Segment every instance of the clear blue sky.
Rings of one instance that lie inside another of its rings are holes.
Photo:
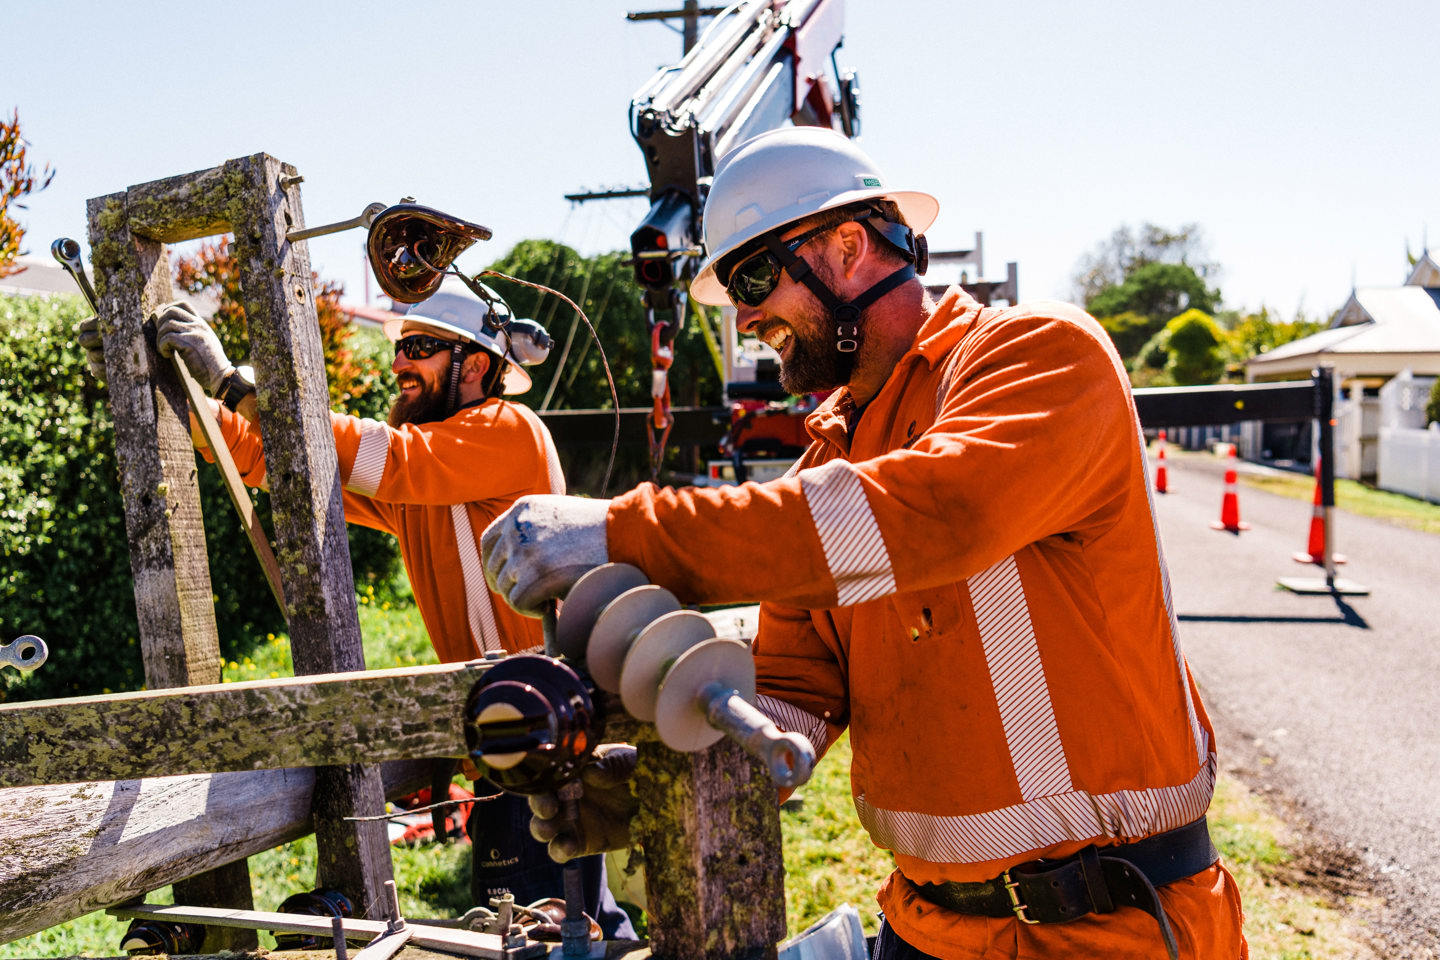
[[[942,200],[931,248],[965,247],[983,230],[988,278],[1003,279],[1006,260],[1018,261],[1022,298],[1067,297],[1077,259],[1123,224],[1202,225],[1228,307],[1327,314],[1342,305],[1352,285],[1396,285],[1405,278],[1405,249],[1440,244],[1440,67],[1435,0],[1262,0],[1200,2],[1029,0],[849,0],[842,65],[861,77],[863,144],[896,183],[932,192]],[[0,108],[18,107],[33,158],[56,167],[55,183],[20,213],[30,251],[43,254],[56,236],[85,240],[85,199],[263,150],[299,167],[308,224],[347,219],[375,200],[391,203],[406,195],[491,227],[496,238],[461,257],[460,266],[474,271],[525,237],[553,237],[589,253],[624,247],[645,206],[640,200],[568,204],[565,192],[643,184],[644,166],[626,126],[629,99],[657,67],[679,59],[680,36],[659,23],[627,23],[625,12],[679,6],[657,0],[472,0],[468,2],[248,2],[151,9],[87,0],[57,6],[24,0],[5,13],[6,51],[0,62]],[[359,301],[364,291],[363,234],[310,241],[312,264]]]

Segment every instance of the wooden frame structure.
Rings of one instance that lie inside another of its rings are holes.
[[[425,783],[424,758],[465,755],[461,719],[465,699],[484,662],[365,673],[351,571],[308,253],[286,235],[304,227],[296,170],[261,153],[198,172],[143,184],[88,202],[89,228],[148,692],[0,705],[0,803],[19,814],[0,821],[0,943],[175,883],[177,904],[253,910],[245,857],[315,830],[319,852],[317,885],[340,889],[368,916],[393,877],[384,823],[349,819],[381,813],[385,796],[399,796]],[[185,395],[172,367],[155,352],[145,318],[173,296],[165,244],[233,232],[258,384],[257,395],[296,678],[220,686],[220,660]],[[640,744],[638,843],[645,849],[653,956],[707,960],[773,957],[785,927],[778,805],[765,767],[727,740],[695,755],[671,752],[648,724],[636,724],[611,702],[606,736]],[[252,949],[254,932],[212,927],[224,935],[206,941],[206,949]]]

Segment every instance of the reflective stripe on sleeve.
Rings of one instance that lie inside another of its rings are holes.
[[[1137,422],[1137,432],[1141,449],[1142,481],[1147,497],[1155,539],[1159,569],[1172,646],[1176,661],[1190,729],[1198,759],[1203,761],[1209,752],[1208,735],[1199,723],[1191,691],[1179,636],[1178,622],[1175,615],[1170,581],[1155,509],[1154,495],[1149,472],[1148,453],[1146,449],[1143,431]]]
[[[871,509],[859,476],[852,464],[843,460],[833,460],[819,466],[802,470],[797,474],[825,554],[826,561],[836,586],[838,606],[848,606],[896,593],[892,566],[877,522]]]
[[[1007,743],[1022,798],[1026,800],[1071,791],[1072,785],[1068,764],[1057,725],[1022,581],[1013,555],[967,580],[967,584]]]
[[[1208,809],[1214,788],[1216,757],[1211,753],[1192,781],[1176,786],[1093,795],[1082,790],[1038,798],[999,810],[961,816],[935,816],[908,811],[893,811],[871,806],[863,795],[854,798],[859,819],[878,846],[933,863],[976,863],[1010,859],[1066,842],[1111,837],[1133,840],[1180,827],[1200,817]]]
[[[829,745],[829,737],[827,725],[823,719],[783,700],[760,694],[755,697],[755,707],[783,731],[796,733],[806,738],[815,750],[815,757],[822,757]]]
[[[457,504],[450,507],[464,582],[467,616],[472,637],[479,651],[484,652],[502,649],[488,586],[485,579],[472,528],[465,505]]]
[[[372,419],[359,419],[361,435],[354,463],[344,487],[352,492],[365,496],[374,496],[383,478],[389,446],[386,424]]]

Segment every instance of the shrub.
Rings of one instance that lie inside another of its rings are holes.
[[[144,680],[113,429],[105,392],[87,373],[83,353],[74,342],[74,326],[89,313],[79,296],[25,297],[0,295],[0,643],[31,633],[45,640],[51,652],[47,665],[29,675],[0,670],[0,701],[94,694],[142,688]],[[284,629],[284,623],[214,466],[197,463],[221,651],[231,660],[251,649],[267,633]],[[357,579],[385,590],[399,567],[393,538],[352,527],[351,553]],[[271,529],[267,495],[255,497],[262,521]]]

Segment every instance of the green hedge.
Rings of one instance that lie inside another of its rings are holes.
[[[140,689],[144,682],[113,431],[105,391],[88,376],[82,352],[74,342],[74,326],[89,313],[79,296],[27,297],[0,295],[0,642],[9,643],[22,634],[38,634],[51,649],[48,664],[28,675],[0,669],[0,701],[48,698]],[[199,471],[210,566],[222,652],[229,660],[243,655],[268,633],[281,631],[285,626],[215,468],[201,461]],[[351,527],[351,550],[357,581],[389,590],[399,569],[398,548],[392,537]],[[271,530],[267,495],[255,498],[263,522]]]

